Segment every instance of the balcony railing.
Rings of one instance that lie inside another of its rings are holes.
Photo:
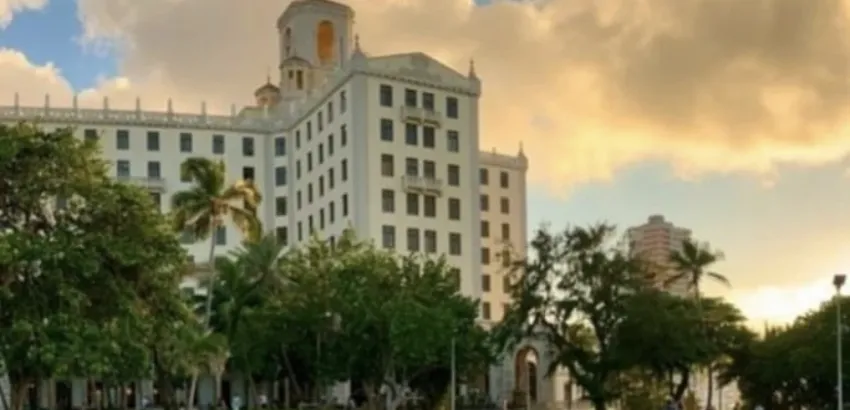
[[[442,114],[433,110],[420,107],[402,106],[401,109],[401,118],[403,122],[412,123],[430,126],[438,128],[441,126],[442,120]]]
[[[411,175],[406,175],[402,177],[403,190],[407,192],[412,192],[424,194],[436,195],[438,196],[442,194],[443,184],[442,180],[430,177],[417,176]]]
[[[166,186],[165,180],[163,178],[153,177],[146,177],[124,176],[118,176],[116,179],[123,182],[136,185],[154,191],[161,192],[165,190]]]

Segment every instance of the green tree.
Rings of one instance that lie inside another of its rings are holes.
[[[0,263],[0,333],[0,354],[12,383],[11,408],[21,409],[28,384],[52,377],[112,373],[113,378],[122,378],[140,372],[147,357],[134,336],[140,334],[146,323],[138,308],[146,298],[162,296],[149,291],[154,283],[173,282],[172,267],[184,263],[186,256],[161,214],[156,211],[147,192],[139,188],[114,182],[108,176],[108,165],[100,159],[97,143],[75,138],[69,128],[47,133],[29,123],[9,127],[0,125]],[[132,352],[118,372],[115,353],[118,349]],[[111,344],[102,342],[104,331],[114,337]]]
[[[673,253],[670,259],[675,274],[667,280],[667,285],[684,281],[692,292],[698,308],[700,308],[701,286],[704,279],[710,279],[730,287],[729,279],[720,274],[709,269],[722,259],[724,254],[714,250],[707,244],[697,242],[691,239],[686,239],[682,244],[682,249]],[[714,373],[714,364],[709,362],[706,366],[707,372],[707,389],[706,408],[712,408]]]
[[[618,323],[625,317],[627,297],[643,287],[646,279],[646,267],[637,259],[631,257],[627,251],[615,245],[615,227],[603,224],[586,228],[570,227],[559,233],[553,233],[545,228],[539,229],[530,245],[529,253],[535,257],[517,263],[515,284],[511,292],[514,301],[500,329],[501,339],[509,346],[530,335],[544,338],[553,350],[554,359],[548,371],[553,372],[559,367],[567,367],[574,381],[585,390],[594,407],[599,410],[604,409],[607,403],[620,397],[615,384],[619,368],[612,346]]]

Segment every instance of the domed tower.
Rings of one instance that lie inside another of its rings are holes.
[[[281,91],[279,87],[272,84],[270,77],[267,77],[266,83],[257,89],[254,94],[257,107],[271,107],[276,105],[281,100]]]
[[[354,12],[348,5],[329,0],[293,0],[277,21],[280,41],[280,67],[281,89],[285,97],[288,89],[298,89],[298,70],[301,70],[301,79],[302,89],[307,91],[320,82],[325,73],[332,71],[341,65],[348,57],[352,36]]]

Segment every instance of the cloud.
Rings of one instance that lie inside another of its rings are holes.
[[[10,24],[15,13],[28,9],[33,10],[39,10],[45,7],[49,0],[0,0],[0,31]]]
[[[771,177],[778,163],[816,164],[838,160],[850,152],[850,131],[846,125],[850,107],[850,39],[848,6],[846,0],[626,0],[502,2],[478,8],[466,0],[351,0],[364,50],[372,54],[424,50],[464,73],[471,56],[484,85],[481,128],[484,148],[516,153],[520,140],[532,161],[530,178],[559,192],[573,183],[608,178],[619,169],[644,159],[669,161],[682,177],[697,177],[706,172],[750,171]],[[263,81],[268,67],[277,67],[275,20],[286,4],[275,0],[255,0],[249,8],[229,0],[79,0],[79,11],[88,43],[114,45],[121,56],[121,80],[106,80],[101,89],[87,92],[87,99],[95,102],[105,92],[128,104],[139,94],[146,108],[164,107],[167,98],[173,98],[177,108],[195,111],[203,98],[214,108],[225,110],[231,103],[250,104],[252,91]],[[21,81],[0,82],[0,89],[20,88]]]

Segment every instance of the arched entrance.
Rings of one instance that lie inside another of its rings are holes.
[[[526,396],[526,400],[529,404],[533,404],[537,403],[539,398],[538,389],[538,370],[540,357],[536,349],[532,346],[525,346],[516,353],[514,360],[514,373],[515,377],[514,390],[515,394],[522,393]]]

